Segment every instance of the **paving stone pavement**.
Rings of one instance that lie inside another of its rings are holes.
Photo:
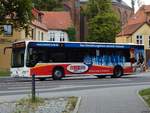
[[[66,100],[68,100],[67,97],[63,97],[65,98],[59,98],[47,99],[45,100],[45,104],[41,106],[40,106],[34,111],[30,109],[28,109],[28,106],[17,106],[16,102],[11,102],[1,103],[0,106],[0,113],[21,113],[18,111],[28,111],[30,113],[62,113],[65,109],[65,107],[68,101]]]

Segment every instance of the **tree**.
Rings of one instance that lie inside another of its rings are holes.
[[[56,10],[54,11],[59,10],[63,10],[63,8],[62,1],[64,0],[32,0],[35,8],[36,8],[43,11],[49,11]]]
[[[140,0],[137,0],[137,4],[139,8],[143,5],[144,5],[144,1]]]
[[[14,28],[19,29],[21,29],[27,27],[30,23],[32,19],[32,1],[30,0],[1,0],[0,3],[0,25],[8,24],[12,24]],[[2,32],[3,29],[1,29]],[[0,27],[2,28],[2,26]]]
[[[66,31],[68,35],[69,39],[69,41],[75,41],[75,39],[76,31],[74,26],[70,26],[72,27],[69,27]]]
[[[131,5],[134,12],[135,10],[135,4],[136,0],[131,0]]]
[[[87,5],[87,10],[86,14],[88,18],[88,28],[89,36],[87,37],[87,41],[105,42],[113,42],[115,41],[115,37],[118,32],[119,32],[120,28],[120,24],[119,19],[116,14],[117,13],[113,12],[111,4],[111,0],[89,0],[88,4]]]

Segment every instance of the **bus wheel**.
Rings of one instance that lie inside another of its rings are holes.
[[[114,69],[113,73],[112,78],[118,78],[122,76],[123,74],[123,68],[120,66],[116,66]]]
[[[64,72],[63,68],[55,68],[53,72],[53,77],[52,75],[53,80],[60,80],[63,76],[64,78]]]

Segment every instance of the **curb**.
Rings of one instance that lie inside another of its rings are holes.
[[[78,97],[78,100],[76,104],[75,108],[72,113],[77,113],[78,111],[81,100],[81,97]]]
[[[31,80],[31,78],[19,77],[12,77],[8,76],[10,77],[0,77],[0,82],[12,82],[23,81],[26,80],[24,81]]]
[[[10,76],[4,77],[6,76],[0,76],[0,79],[10,79],[11,77]]]
[[[146,108],[150,111],[150,107],[149,106],[143,98],[139,93],[140,90],[138,90],[137,93],[138,98],[143,102]]]

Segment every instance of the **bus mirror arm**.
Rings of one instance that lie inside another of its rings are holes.
[[[3,53],[5,55],[7,49],[12,49],[12,47],[5,47]]]

